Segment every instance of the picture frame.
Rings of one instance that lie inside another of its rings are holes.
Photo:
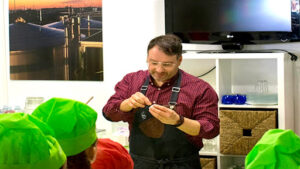
[[[86,0],[76,1],[58,0],[46,1],[42,0],[38,1],[9,0],[9,43],[10,65],[10,80],[59,80],[82,81],[103,81],[103,51],[102,28],[102,0]]]

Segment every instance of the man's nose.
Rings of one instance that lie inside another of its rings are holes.
[[[159,72],[164,72],[165,70],[165,69],[162,64],[158,64],[156,68],[156,71]]]

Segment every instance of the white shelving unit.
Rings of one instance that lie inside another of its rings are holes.
[[[205,76],[199,77],[211,84],[218,94],[219,98],[219,109],[227,108],[240,109],[273,109],[277,110],[277,127],[283,129],[294,129],[294,110],[293,87],[293,81],[292,74],[293,64],[288,54],[283,52],[281,53],[206,53],[188,52],[183,55],[183,61],[180,68],[193,75],[199,76],[209,71]],[[256,86],[259,80],[265,80],[267,83],[267,94],[274,94],[278,96],[277,104],[262,104],[248,105],[250,104],[237,105],[233,104],[229,105],[225,105],[221,103],[222,96],[226,94],[241,94],[250,95],[257,92]],[[244,162],[245,155],[225,155],[220,153],[219,137],[216,137],[213,145],[215,145],[215,151],[210,152],[206,150],[198,152],[202,156],[217,156],[217,169],[225,169],[230,168],[233,164],[242,165]],[[209,70],[215,68],[213,71]]]

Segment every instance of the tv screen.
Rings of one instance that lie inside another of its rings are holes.
[[[300,41],[299,22],[299,0],[165,0],[165,29],[166,33],[172,33],[178,35],[183,41],[183,43],[225,44],[229,43],[248,44],[257,44],[283,42]]]

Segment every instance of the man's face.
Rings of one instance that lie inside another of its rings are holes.
[[[151,75],[154,79],[158,86],[162,85],[165,82],[170,79],[177,73],[179,65],[181,64],[182,58],[181,56],[178,60],[176,55],[169,56],[164,53],[164,52],[160,50],[158,46],[154,46],[153,48],[148,51],[147,64],[148,62],[148,70]]]

